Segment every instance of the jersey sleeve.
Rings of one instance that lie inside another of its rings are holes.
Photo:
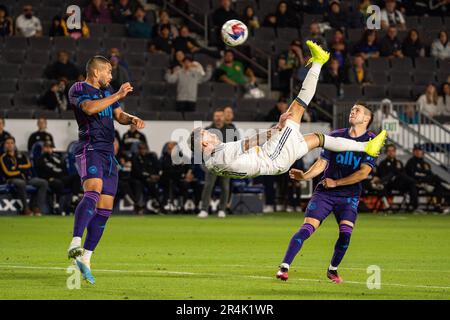
[[[236,159],[239,155],[243,153],[243,140],[238,140],[240,141],[229,142],[224,144],[225,146],[224,151],[223,149],[224,155],[225,163],[229,163]]]
[[[376,164],[377,158],[372,157],[366,154],[363,159],[361,164],[365,164],[370,166],[372,169],[374,168]]]
[[[81,83],[76,83],[70,88],[69,93],[69,102],[73,105],[80,108],[80,104],[86,101],[92,100],[91,96],[87,93]]]

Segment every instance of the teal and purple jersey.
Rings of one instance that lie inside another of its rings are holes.
[[[372,157],[363,152],[355,152],[351,151],[343,152],[332,152],[324,149],[321,154],[321,158],[328,161],[328,165],[321,179],[329,178],[335,180],[349,176],[359,170],[363,164],[370,166],[372,168],[375,166],[377,158]],[[325,189],[322,184],[318,184],[316,191],[323,192],[337,196],[348,197],[359,197],[362,191],[362,183],[357,183],[355,184],[346,186],[342,186],[331,189]],[[350,136],[348,128],[334,130],[328,135],[335,137],[340,137],[354,140],[360,142],[364,142],[368,141],[376,136],[373,132],[367,131],[362,135],[356,138]]]
[[[93,115],[88,115],[82,110],[80,104],[86,101],[102,99],[114,93],[111,85],[104,89],[98,89],[85,82],[77,82],[69,89],[69,101],[74,111],[79,128],[78,134],[79,136],[79,143],[76,149],[77,154],[93,150],[113,154],[114,150],[113,146],[115,135],[113,114],[113,110],[120,107],[120,103],[116,102],[97,114]]]

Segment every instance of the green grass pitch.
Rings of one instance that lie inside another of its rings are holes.
[[[66,285],[68,275],[65,269],[71,265],[65,255],[71,236],[73,217],[0,217],[0,299],[237,299],[450,299],[450,216],[419,216],[401,215],[381,216],[361,214],[354,232],[349,250],[339,269],[346,283],[339,285],[331,284],[326,277],[326,269],[329,264],[338,232],[334,218],[330,217],[306,243],[294,262],[287,283],[276,280],[274,276],[290,238],[303,221],[303,214],[272,214],[268,215],[230,216],[223,220],[213,217],[203,221],[191,216],[160,216],[138,217],[115,216],[109,221],[102,241],[93,256],[92,265],[97,282],[93,287],[82,281],[81,289],[69,290]],[[368,290],[366,283],[368,265],[378,265],[381,269],[381,289]]]

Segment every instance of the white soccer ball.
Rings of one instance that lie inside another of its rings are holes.
[[[223,41],[226,45],[234,47],[235,46],[241,45],[247,40],[248,36],[248,29],[246,25],[242,22],[238,20],[228,20],[222,27],[221,33]]]

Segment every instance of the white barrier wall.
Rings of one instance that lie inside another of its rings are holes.
[[[179,142],[187,139],[189,134],[195,127],[202,126],[208,126],[211,122],[175,121],[146,121],[146,127],[142,132],[146,135],[150,149],[159,155],[165,143],[172,140]],[[70,142],[77,140],[77,132],[78,128],[75,120],[48,120],[48,132],[52,134],[55,142],[56,150],[61,151],[65,151]],[[5,130],[14,136],[19,150],[26,150],[29,136],[37,130],[37,120],[26,120],[6,119],[6,123]],[[270,127],[272,123],[264,122],[236,122],[235,124],[239,130],[243,131],[245,136],[251,134],[252,129],[266,129]],[[330,131],[330,125],[327,123],[302,123],[301,129],[302,133],[321,132],[326,133]],[[116,128],[119,132],[121,136],[128,130],[128,126],[123,126],[116,123]],[[190,150],[182,149],[186,154],[190,154]],[[316,156],[317,154],[311,156]]]

